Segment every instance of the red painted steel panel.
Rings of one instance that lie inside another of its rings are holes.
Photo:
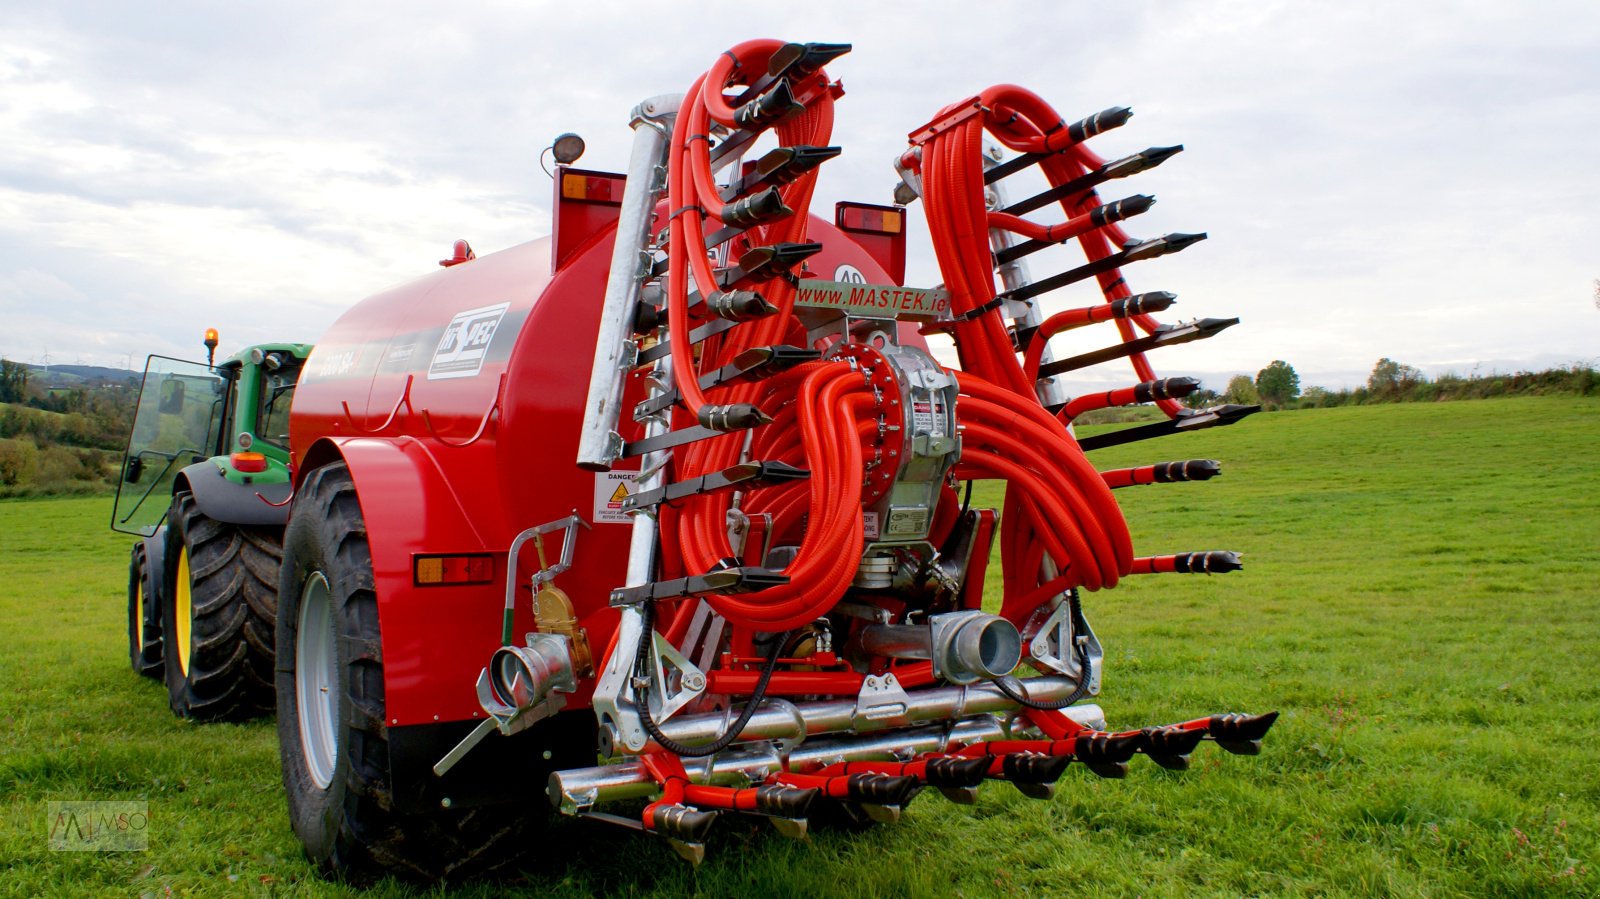
[[[552,277],[549,239],[528,243],[438,271],[366,299],[347,312],[317,343],[295,396],[292,443],[297,459],[321,458],[310,450],[320,440],[330,440],[350,463],[368,528],[377,582],[390,718],[401,725],[467,719],[480,715],[473,684],[499,639],[505,585],[413,588],[410,557],[417,552],[492,552],[502,573],[507,549],[518,531],[577,512],[593,523],[596,474],[578,469],[574,460],[612,242],[608,234],[580,249]],[[599,664],[612,637],[617,619],[607,600],[625,573],[628,525],[597,522],[577,536],[573,568],[556,581],[572,597]],[[871,283],[891,282],[872,256],[825,220],[813,215],[809,233],[826,248],[807,263],[810,274],[830,280],[847,264]],[[517,634],[533,629],[526,588],[518,588]],[[517,582],[525,584],[538,565],[530,546],[518,565]],[[593,681],[583,681],[568,705],[586,706]],[[559,549],[558,537],[547,545],[552,562]],[[480,356],[469,338],[482,339]],[[482,439],[457,447],[477,433]]]

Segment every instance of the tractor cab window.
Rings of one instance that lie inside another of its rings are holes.
[[[224,436],[223,422],[234,379],[231,372],[192,362],[151,355],[148,360],[114,505],[112,526],[115,530],[146,535],[153,533],[168,508],[176,474],[189,465],[215,455]]]
[[[277,367],[264,366],[260,403],[257,417],[256,436],[275,446],[287,449],[289,442],[289,415],[292,398],[303,361],[287,353],[272,353],[267,357],[279,359]]]

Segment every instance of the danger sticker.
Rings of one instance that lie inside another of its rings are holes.
[[[592,520],[596,523],[627,523],[632,519],[622,511],[624,499],[636,491],[636,482],[639,472],[628,471],[596,472],[594,487],[594,503]]]
[[[479,374],[496,331],[508,308],[509,302],[458,312],[447,326],[435,351],[427,375],[428,380],[472,377]]]

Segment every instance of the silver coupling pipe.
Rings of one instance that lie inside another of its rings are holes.
[[[994,714],[980,714],[958,721],[952,726],[941,724],[859,736],[846,736],[810,740],[784,753],[771,744],[724,752],[711,757],[682,759],[687,774],[694,783],[742,787],[757,783],[783,770],[807,774],[841,761],[896,760],[964,745],[1015,737]],[[612,764],[552,772],[546,790],[551,803],[565,814],[577,814],[604,802],[653,796],[660,789],[643,764],[631,759]],[[1106,723],[1100,706],[1086,703],[1063,711],[1084,727],[1103,729]]]
[[[1021,637],[1016,627],[1004,618],[977,611],[964,611],[932,616],[926,625],[870,625],[861,630],[861,647],[869,654],[895,658],[932,660],[934,675],[960,685],[1009,675],[1021,660]]]
[[[572,660],[564,638],[556,635],[532,634],[528,646],[502,646],[494,652],[488,667],[489,679],[495,698],[511,708],[521,710],[530,709],[542,702],[554,691],[571,692],[576,689]]]
[[[976,714],[1011,712],[1021,707],[991,683],[904,691],[904,707],[889,717],[877,714],[860,699],[828,700],[798,703],[769,698],[751,717],[735,742],[779,740],[796,742],[824,734],[888,731],[922,723],[957,720]],[[731,709],[712,714],[682,715],[658,723],[663,733],[674,742],[697,745],[715,741],[732,723],[735,714]],[[1069,696],[1076,687],[1075,679],[1062,676],[1046,676],[1027,680],[1028,697],[1045,703]],[[601,743],[609,755],[619,752],[634,753],[656,744],[644,740],[637,747],[605,729],[614,725],[602,722]],[[1066,708],[1063,712],[1086,726],[1100,728],[1105,722],[1099,706],[1088,704]]]

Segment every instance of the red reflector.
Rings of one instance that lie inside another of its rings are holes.
[[[243,473],[257,473],[266,471],[268,466],[265,455],[255,452],[236,452],[230,455],[230,464],[237,471]]]
[[[422,586],[462,585],[491,583],[494,579],[494,558],[488,554],[451,554],[447,555],[414,555],[414,585]]]

